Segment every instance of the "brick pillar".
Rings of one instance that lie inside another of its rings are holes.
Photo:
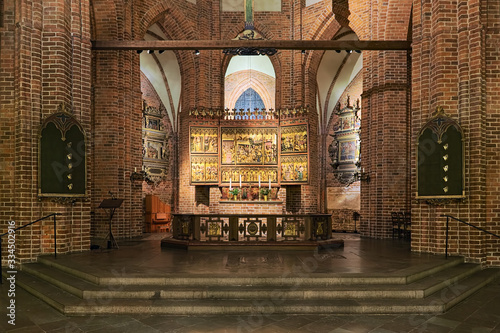
[[[142,165],[142,102],[140,90],[139,55],[133,51],[96,51],[94,107],[93,113],[94,123],[94,163],[92,208],[95,214],[92,229],[93,235],[99,237],[106,236],[108,225],[108,218],[105,210],[97,208],[103,199],[111,197],[109,192],[113,193],[116,198],[124,199],[123,205],[117,209],[112,222],[114,236],[118,238],[131,237],[142,233],[142,183],[129,180],[131,173]]]
[[[408,162],[409,156],[407,147],[408,115],[408,107],[407,56],[406,51],[392,51],[370,52],[364,51],[363,55],[364,79],[362,101],[361,140],[361,154],[362,170],[369,174],[371,182],[361,182],[361,219],[360,230],[363,235],[378,238],[385,238],[391,235],[390,211],[409,210],[408,199],[409,192],[407,180],[408,174]]]
[[[42,1],[3,2],[3,19],[0,69],[2,76],[0,100],[2,121],[2,166],[0,170],[2,206],[0,210],[0,230],[9,219],[15,220],[18,227],[54,212],[64,214],[57,219],[58,252],[89,250],[90,240],[89,236],[90,204],[84,199],[78,199],[73,202],[38,197],[38,178],[39,137],[40,125],[46,117],[56,112],[60,105],[66,106],[87,132],[87,156],[90,156],[90,136],[91,131],[90,108],[90,44],[89,7],[88,1],[83,1],[74,6],[65,2],[56,2],[47,8]],[[52,219],[18,231],[16,239],[16,256],[21,261],[34,260],[39,253],[54,252],[53,223]]]
[[[415,62],[413,68],[412,136],[415,140],[419,129],[428,119],[437,106],[442,106],[446,112],[462,126],[465,134],[465,189],[467,198],[462,202],[452,202],[439,206],[433,206],[421,201],[414,201],[412,208],[416,231],[413,235],[412,249],[416,251],[439,253],[445,253],[445,220],[441,214],[449,214],[482,228],[498,233],[498,183],[499,179],[498,166],[498,148],[496,144],[498,140],[498,84],[498,31],[492,28],[499,24],[498,4],[490,4],[484,1],[474,0],[450,5],[444,1],[426,1],[414,7],[414,54]],[[497,241],[485,234],[453,221],[450,225],[449,253],[463,255],[474,261],[489,264],[498,263],[499,254]],[[484,12],[498,13],[486,16]]]

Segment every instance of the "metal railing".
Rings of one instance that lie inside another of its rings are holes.
[[[445,254],[445,258],[448,258],[448,238],[449,220],[450,218],[457,221],[467,225],[471,227],[491,235],[495,237],[500,238],[500,236],[488,231],[476,226],[464,221],[450,215],[440,215],[447,218],[446,223],[446,237]]]
[[[12,229],[2,234],[0,234],[0,284],[3,284],[2,267],[2,257],[1,253],[2,249],[2,237],[11,234],[15,234],[16,231],[27,227],[32,225],[36,223],[51,218],[49,217],[53,217],[53,221],[54,227],[53,226],[54,234],[54,257],[57,258],[57,242],[56,221],[56,216],[58,216],[63,215],[60,213],[53,213],[34,221],[22,226]]]
[[[327,214],[173,214],[172,230],[174,239],[183,240],[191,240],[205,242],[248,242],[256,241],[269,242],[323,240],[331,239],[332,233],[331,215]]]

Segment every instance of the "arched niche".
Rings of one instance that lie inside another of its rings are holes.
[[[451,199],[460,199],[465,197],[465,189],[464,134],[460,125],[454,120],[445,114],[442,107],[438,107],[435,115],[423,126],[418,135],[417,147],[417,198],[430,200]]]
[[[57,112],[47,117],[43,122],[40,129],[39,156],[39,197],[82,197],[86,196],[87,181],[86,176],[86,139],[84,130],[78,121],[66,110],[61,109]]]

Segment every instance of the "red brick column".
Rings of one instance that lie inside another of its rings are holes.
[[[18,227],[54,212],[63,214],[57,220],[58,252],[89,250],[90,203],[84,199],[64,203],[53,199],[38,197],[38,178],[39,137],[40,125],[47,116],[56,112],[61,105],[65,106],[83,126],[87,135],[87,156],[91,156],[90,80],[90,30],[88,1],[83,1],[72,7],[63,2],[56,2],[48,8],[40,1],[13,1],[4,3],[2,35],[0,51],[1,63],[0,99],[2,123],[0,182],[0,195],[2,204],[0,208],[0,230],[5,229],[7,220],[14,219]],[[40,253],[54,252],[53,223],[52,219],[22,230],[17,233],[16,256],[22,261],[32,260]],[[89,177],[87,188],[90,195],[90,177]]]
[[[420,128],[428,119],[437,106],[443,106],[444,110],[461,125],[465,133],[465,180],[466,200],[462,202],[455,202],[440,206],[431,206],[419,201],[414,201],[412,208],[416,231],[413,236],[412,248],[416,251],[439,253],[443,253],[445,249],[445,220],[441,214],[449,214],[490,231],[499,233],[498,222],[499,218],[498,203],[499,196],[498,143],[499,98],[497,94],[499,74],[498,26],[500,19],[498,4],[491,4],[485,1],[475,0],[451,5],[444,5],[444,1],[424,2],[414,8],[414,50],[413,79],[412,138],[416,139],[416,134]],[[453,221],[450,225],[449,253],[463,255],[473,261],[498,265],[500,256],[498,249],[499,240]],[[483,15],[487,12],[493,15]]]
[[[370,176],[371,182],[361,182],[361,211],[360,230],[363,235],[376,238],[392,237],[390,211],[410,210],[410,201],[409,136],[410,81],[409,77],[410,65],[407,51],[363,51],[363,94],[361,100],[362,117],[361,124],[361,168]],[[350,8],[353,28],[361,40],[404,40],[409,38],[407,33],[411,14],[411,1],[400,1],[397,6],[387,5],[387,1],[368,2],[358,2]]]

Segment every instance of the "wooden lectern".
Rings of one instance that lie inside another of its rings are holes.
[[[106,240],[107,238],[107,248],[109,249],[113,248],[118,249],[118,245],[112,233],[112,220],[115,210],[120,207],[124,199],[105,199],[100,203],[99,208],[108,209],[109,221],[109,231],[105,239]]]

